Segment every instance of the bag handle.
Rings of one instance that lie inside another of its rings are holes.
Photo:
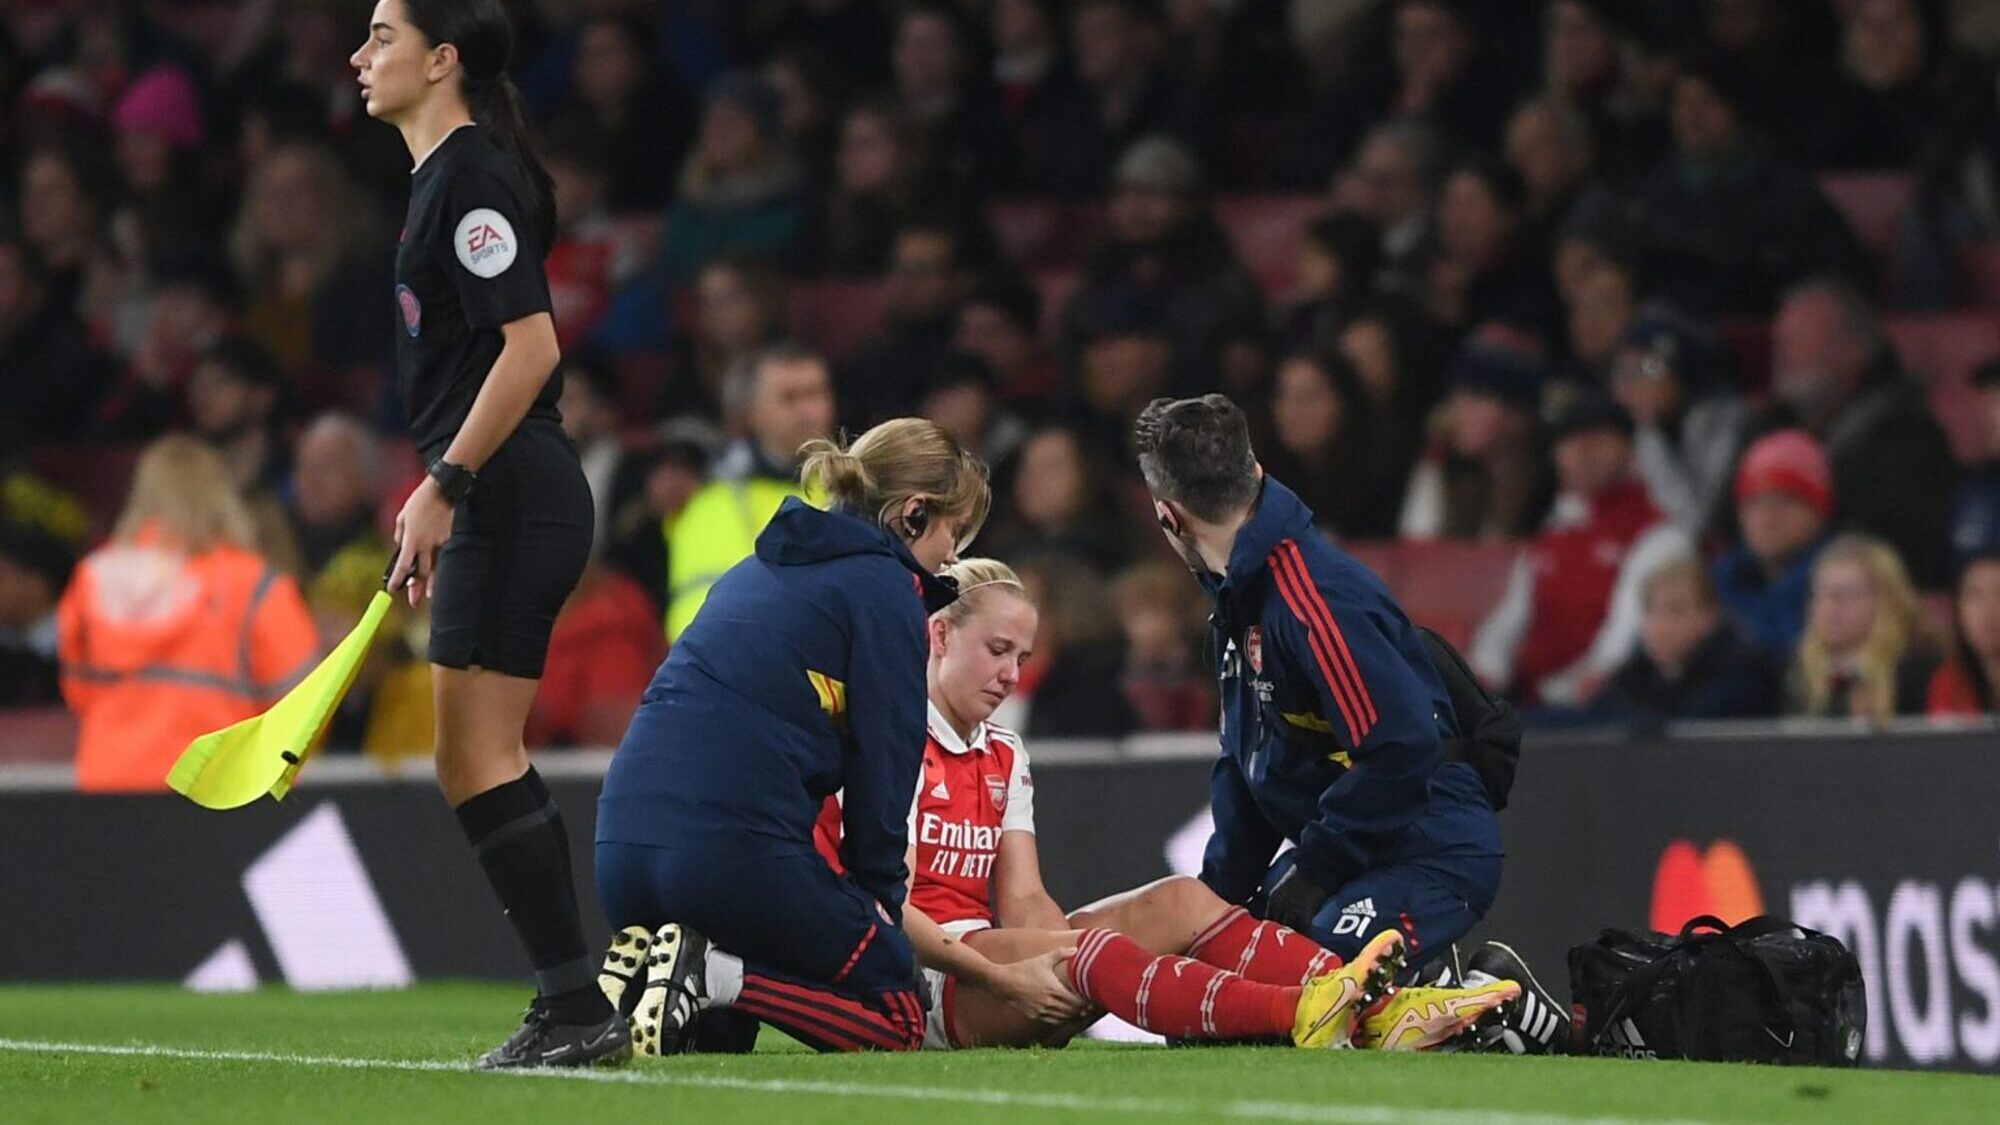
[[[1800,928],[1789,920],[1769,915],[1758,915],[1732,926],[1710,913],[1690,919],[1683,925],[1679,937],[1689,940],[1721,941],[1727,944],[1754,967],[1756,974],[1772,1001],[1771,1009],[1779,1018],[1791,1034],[1796,1035],[1797,1023],[1787,1005],[1784,990],[1770,966],[1743,945],[1757,938]],[[1714,930],[1713,934],[1704,934],[1702,930]]]
[[[1678,936],[1684,939],[1703,936],[1699,931],[1714,930],[1714,936],[1742,940],[1753,940],[1757,938],[1802,928],[1789,920],[1770,915],[1758,915],[1731,926],[1716,915],[1706,914],[1689,919],[1680,930]]]

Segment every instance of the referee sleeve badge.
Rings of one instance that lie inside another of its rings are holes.
[[[485,279],[497,277],[511,267],[519,253],[519,242],[510,221],[498,211],[490,208],[477,208],[468,212],[456,226],[453,245],[457,257],[462,266],[476,276]]]

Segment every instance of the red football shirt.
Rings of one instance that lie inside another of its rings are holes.
[[[976,726],[969,740],[960,738],[932,705],[922,771],[910,814],[909,838],[917,853],[910,903],[940,925],[958,922],[992,922],[991,881],[1002,834],[1011,831],[1033,832],[1033,788],[1027,754],[1017,733],[987,722]],[[821,854],[839,870],[840,813],[837,796],[826,802],[814,834]]]

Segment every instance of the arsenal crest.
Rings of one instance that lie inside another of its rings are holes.
[[[1006,781],[998,776],[988,774],[984,778],[988,794],[996,814],[1004,814],[1007,804],[1008,797]]]
[[[1254,674],[1262,675],[1262,644],[1261,627],[1252,625],[1247,631],[1245,641],[1245,649],[1246,657]]]

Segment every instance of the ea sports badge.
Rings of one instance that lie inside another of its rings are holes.
[[[1252,668],[1254,674],[1262,675],[1262,646],[1261,627],[1253,625],[1247,631],[1245,641],[1245,651],[1247,659]]]
[[[507,218],[491,208],[477,208],[467,213],[458,223],[454,235],[454,250],[460,263],[477,277],[488,279],[498,276],[511,266],[518,255],[519,245],[513,229]]]
[[[1004,814],[1008,800],[1007,785],[1004,779],[994,775],[986,775],[984,779],[987,791],[995,812],[999,814]]]

